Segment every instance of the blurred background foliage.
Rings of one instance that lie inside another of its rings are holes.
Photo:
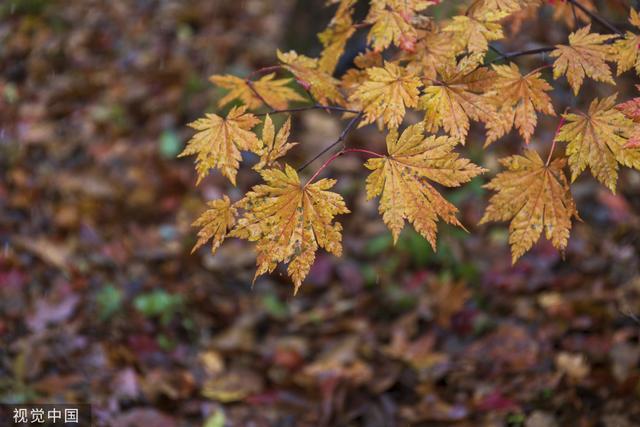
[[[292,285],[279,273],[258,279],[253,287],[254,255],[250,246],[231,239],[213,257],[206,248],[190,256],[196,234],[189,224],[204,208],[204,203],[225,193],[237,198],[241,193],[215,172],[196,188],[192,163],[175,157],[192,133],[184,124],[215,108],[224,91],[209,85],[208,75],[227,73],[245,76],[252,70],[275,63],[275,51],[293,49],[312,55],[320,51],[316,36],[332,16],[321,0],[110,0],[6,0],[0,4],[0,396],[2,402],[92,402],[97,425],[314,426],[456,425],[461,426],[633,426],[640,417],[639,325],[640,292],[638,223],[640,175],[625,170],[616,196],[583,177],[572,187],[584,222],[576,224],[564,259],[545,241],[511,267],[505,225],[476,227],[486,203],[485,176],[446,194],[461,210],[461,220],[470,233],[442,225],[437,252],[408,226],[395,247],[374,203],[364,200],[362,159],[344,156],[329,170],[353,214],[343,217],[345,255],[339,259],[321,253],[298,297],[292,298]],[[300,164],[340,134],[341,122],[321,111],[295,116],[293,162]],[[506,51],[559,43],[568,33],[565,23],[551,19],[557,2],[549,2],[540,12],[540,20],[527,21],[499,47]],[[496,157],[520,151],[523,143],[513,136],[483,152],[479,129],[475,129],[466,148],[472,159],[496,173]],[[354,132],[348,144],[382,148],[385,137],[371,126]],[[627,14],[625,1],[594,2],[603,15],[624,27]],[[545,151],[557,123],[545,117],[534,145]],[[582,105],[612,88],[590,83],[576,103]],[[556,110],[570,102],[569,89],[560,85],[553,93]],[[258,176],[247,168],[240,172],[238,186],[245,189],[257,182]],[[633,77],[620,79],[621,100],[635,96]],[[364,37],[357,34],[341,67],[364,47]],[[535,68],[547,59],[538,55],[517,60],[523,68]],[[443,2],[437,13],[443,18],[457,11],[459,2]],[[366,2],[359,2],[358,16],[366,14]]]

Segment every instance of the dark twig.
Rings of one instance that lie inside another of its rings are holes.
[[[557,141],[557,137],[561,129],[565,122],[565,119],[564,114],[566,114],[568,107],[564,109],[564,111],[555,130],[551,148],[550,149],[545,165],[548,167],[550,165],[553,153],[555,150]]]
[[[307,182],[305,186],[310,184],[319,176],[321,172],[329,166],[334,160],[343,155],[347,153],[354,152],[362,153],[376,157],[382,158],[386,156],[379,153],[364,149],[360,149],[354,148],[349,149],[343,148],[343,149],[333,154],[330,158],[326,160],[323,164],[312,176]]]
[[[610,31],[618,34],[619,35],[624,35],[623,31],[622,31],[595,13],[591,11],[581,4],[576,0],[566,0],[570,3],[579,9],[588,16],[592,19],[608,29]]]
[[[551,52],[551,51],[555,50],[555,47],[544,47],[540,48],[526,50],[518,51],[504,54],[496,58],[489,62],[489,64],[502,60],[506,60],[522,56]]]
[[[264,116],[268,114],[292,113],[313,110],[317,110],[334,111],[338,112],[358,114],[361,111],[353,110],[337,106],[331,106],[319,104],[314,104],[308,106],[298,107],[286,109],[271,109],[271,111],[255,114],[257,116]]]
[[[278,71],[284,68],[280,65],[273,65],[275,66],[270,66],[261,68],[253,71],[247,76],[246,80],[252,80],[254,77],[259,75],[277,71]]]
[[[344,141],[349,132],[352,130],[361,119],[364,113],[359,112],[347,125],[339,136],[338,139],[325,148],[315,156],[309,160],[304,164],[296,170],[299,172],[303,170],[323,155],[329,151],[337,145]]]
[[[577,16],[575,3],[571,3],[572,14],[573,16],[574,21],[574,25],[577,25],[578,21],[578,17]]]
[[[493,51],[499,55],[500,57],[504,57],[505,55],[502,51],[495,47],[491,45],[489,45],[489,49]]]
[[[256,89],[253,81],[247,78],[245,81],[254,94],[259,98],[261,102],[263,102],[266,106],[272,110],[274,110],[274,109]]]

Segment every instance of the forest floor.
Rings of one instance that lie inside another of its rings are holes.
[[[471,233],[441,226],[438,252],[407,227],[395,248],[373,202],[365,202],[360,158],[343,158],[332,169],[340,178],[338,186],[353,214],[339,219],[345,225],[343,258],[321,254],[297,297],[284,274],[260,277],[251,287],[256,262],[250,245],[230,239],[214,257],[206,249],[190,254],[196,235],[190,224],[203,211],[206,201],[225,193],[238,196],[224,178],[214,173],[196,188],[191,159],[175,159],[192,133],[185,124],[212,110],[221,93],[206,81],[214,72],[245,75],[253,69],[275,63],[275,48],[297,47],[285,30],[300,8],[292,1],[77,1],[0,1],[0,403],[49,402],[92,403],[96,425],[208,426],[426,426],[627,427],[640,425],[640,202],[639,173],[623,173],[617,196],[583,179],[573,187],[583,222],[576,223],[564,258],[544,241],[512,267],[505,224],[475,227],[486,204],[485,177],[446,195],[462,209],[461,219]],[[341,122],[320,111],[297,116],[294,125],[301,163],[339,133]],[[353,133],[349,143],[383,145],[383,135],[368,127]],[[246,188],[256,182],[255,174],[240,175],[239,187]],[[488,153],[480,160],[487,168],[496,162]]]

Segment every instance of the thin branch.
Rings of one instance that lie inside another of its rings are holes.
[[[313,182],[318,175],[332,162],[337,158],[343,155],[346,152],[343,150],[341,150],[335,153],[323,163],[319,169],[315,172],[307,182],[305,185],[305,187]]]
[[[500,56],[504,56],[504,53],[499,49],[492,45],[490,45],[489,44],[488,49],[491,50],[496,53]]]
[[[245,81],[254,94],[260,99],[260,101],[264,103],[269,109],[274,110],[274,109],[266,100],[256,89],[253,81],[247,78]]]
[[[557,48],[553,47],[543,47],[541,48],[531,49],[512,52],[504,54],[496,58],[489,62],[489,64],[499,61],[503,60],[507,60],[518,57],[528,55],[551,52]]]
[[[262,74],[264,74],[281,70],[283,68],[282,65],[273,65],[275,66],[270,66],[261,68],[253,71],[247,76],[246,80],[251,80],[256,76]]]
[[[545,69],[551,68],[554,65],[552,64],[546,64],[529,71],[526,75],[526,76],[530,76],[541,71]]]
[[[566,0],[570,3],[579,9],[588,16],[592,19],[608,29],[608,30],[618,34],[619,35],[624,35],[623,31],[611,24],[603,18],[595,13],[591,11],[577,1],[575,0]]]
[[[353,28],[358,29],[371,27],[373,24],[369,22],[360,22],[362,23],[357,23],[352,25]]]
[[[552,156],[556,146],[557,138],[562,126],[563,126],[565,122],[564,113],[565,115],[569,107],[567,107],[562,114],[559,122],[556,128],[553,139],[551,148],[550,149],[545,165],[547,168],[550,164]]]
[[[489,45],[489,49],[493,51],[499,55],[499,57],[504,57],[505,55],[502,51],[495,47],[491,45]]]
[[[347,149],[345,148],[335,153],[323,163],[319,169],[315,172],[305,185],[306,186],[312,183],[320,174],[327,167],[335,160],[339,157],[347,153],[356,152],[368,154],[372,156],[381,158],[386,156],[379,153],[368,150],[362,149],[353,148]]]
[[[302,171],[316,160],[329,151],[334,147],[344,141],[349,132],[350,132],[361,119],[364,113],[359,112],[347,125],[339,136],[338,139],[325,148],[315,156],[297,169],[298,172]]]
[[[273,109],[267,112],[255,114],[257,116],[264,116],[268,114],[292,113],[313,110],[319,110],[332,111],[357,114],[361,112],[357,110],[353,110],[337,106],[333,106],[318,104],[312,104],[314,105],[284,109]]]
[[[258,75],[266,73],[280,70],[282,68],[279,64],[275,66],[265,67],[254,71],[248,75],[245,79],[246,83],[251,90],[266,106],[272,110],[274,109],[257,90],[254,85],[253,78]]]
[[[379,158],[385,157],[385,156],[379,153],[370,150],[355,148],[350,148],[344,150],[345,153],[352,152],[356,152],[363,153],[376,157],[381,157]]]

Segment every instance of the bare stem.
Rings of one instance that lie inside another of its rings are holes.
[[[500,57],[504,57],[505,55],[502,51],[495,47],[496,46],[488,45],[489,49],[493,51],[499,55]]]
[[[529,76],[539,72],[545,69],[550,68],[554,65],[552,64],[546,64],[544,65],[539,67],[535,69],[534,69],[527,73],[527,76]]]
[[[496,62],[503,60],[506,60],[522,56],[550,52],[556,49],[554,47],[544,47],[540,48],[517,51],[509,53],[503,54],[489,62],[490,64]]]
[[[270,66],[261,68],[253,71],[247,76],[246,80],[252,80],[254,77],[259,75],[277,71],[281,70],[283,67],[280,65],[273,65],[275,66]]]
[[[565,122],[564,113],[565,115],[569,107],[567,107],[562,114],[559,122],[556,128],[553,139],[551,147],[545,164],[548,167],[550,164],[554,150],[555,150],[557,139],[557,137],[561,129]]]
[[[372,156],[379,157],[385,157],[384,155],[379,153],[364,149],[351,148],[347,149],[345,148],[335,153],[323,163],[319,169],[315,172],[305,185],[306,186],[310,184],[319,176],[321,172],[325,169],[335,160],[339,157],[347,153],[354,152],[364,153]]]
[[[313,110],[319,110],[332,111],[357,114],[361,112],[357,110],[353,110],[337,106],[333,106],[318,104],[313,104],[313,105],[284,109],[271,109],[271,111],[255,114],[257,116],[264,116],[268,114],[292,113]]]
[[[254,94],[259,98],[261,102],[263,102],[266,106],[272,110],[274,110],[274,109],[256,89],[253,81],[247,78],[245,81]]]
[[[329,151],[334,147],[344,141],[349,132],[350,132],[361,119],[364,113],[359,112],[348,124],[344,129],[336,141],[335,141],[325,148],[315,156],[297,169],[298,172],[302,171],[316,160]]]
[[[323,170],[331,163],[336,159],[342,155],[344,154],[344,150],[342,150],[335,153],[324,162],[321,166],[312,176],[307,182],[305,185],[305,187],[312,183]]]
[[[354,148],[351,148],[343,150],[345,153],[352,152],[356,152],[363,153],[376,157],[385,157],[385,156],[381,154],[370,150]]]
[[[618,34],[619,35],[624,35],[623,31],[611,24],[603,18],[595,13],[591,11],[581,4],[576,0],[566,0],[587,15],[592,19],[610,31]]]

